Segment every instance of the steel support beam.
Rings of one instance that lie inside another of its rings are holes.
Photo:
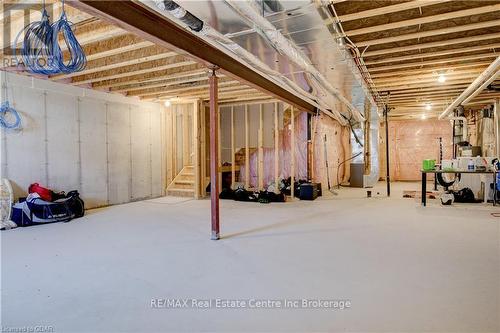
[[[210,100],[209,104],[210,110],[210,115],[209,119],[210,125],[210,177],[211,193],[210,191],[211,199],[211,240],[217,240],[220,238],[219,234],[220,230],[219,223],[219,194],[218,151],[218,79],[214,69],[210,74],[209,78],[210,88]]]
[[[144,39],[183,55],[191,57],[210,68],[218,67],[222,73],[239,80],[257,89],[275,97],[304,111],[315,112],[315,107],[282,87],[266,78],[202,39],[145,5],[134,1],[120,1],[118,5],[117,1],[73,0],[69,2],[72,6],[116,25],[127,31],[135,34]]]

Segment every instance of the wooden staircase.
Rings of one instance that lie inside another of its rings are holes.
[[[180,172],[174,179],[167,187],[166,194],[173,196],[190,197],[194,197],[194,185],[195,181],[194,168],[193,166],[184,166]]]

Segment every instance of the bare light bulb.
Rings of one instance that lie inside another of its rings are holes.
[[[439,74],[438,78],[438,82],[443,83],[446,81],[446,76],[443,74]]]
[[[431,104],[427,104],[425,107],[426,110],[430,111],[432,109],[432,105]]]
[[[171,105],[171,101],[170,100],[166,100],[164,103],[165,107],[170,107]]]

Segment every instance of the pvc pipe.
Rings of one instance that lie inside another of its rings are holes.
[[[500,72],[497,71],[491,78],[486,81],[468,97],[462,102],[463,105],[467,104],[475,97],[479,94],[490,84],[499,76]]]
[[[492,76],[497,75],[498,68],[500,67],[500,55],[489,65],[487,69],[480,74],[465,90],[460,96],[456,99],[440,114],[439,119],[442,119],[447,116],[469,96],[475,92],[484,82],[485,80],[489,80]]]

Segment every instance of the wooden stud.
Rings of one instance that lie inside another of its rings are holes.
[[[274,105],[274,163],[275,193],[279,193],[279,122],[278,124],[279,118],[279,106],[277,102],[275,102]]]
[[[234,108],[235,107],[231,106],[231,183],[232,181],[231,188],[234,189],[235,187],[236,177],[235,152],[235,128],[234,130],[235,125]]]
[[[166,149],[167,155],[166,153],[167,176],[167,187],[173,179],[173,166],[172,159],[174,158],[173,153],[172,133],[173,129],[172,116],[172,107],[165,107],[165,113],[166,131],[167,129],[166,136]]]
[[[172,126],[172,167],[173,171],[172,180],[177,176],[178,172],[177,167],[178,163],[177,158],[178,158],[177,153],[177,108],[171,106]]]
[[[295,194],[294,184],[295,180],[295,120],[294,107],[292,106],[290,110],[291,114],[291,150],[290,154],[291,162],[291,196],[292,200],[294,200]]]
[[[201,189],[201,175],[200,168],[201,170],[200,161],[200,105],[199,100],[193,101],[193,145],[192,149],[193,153],[194,179],[194,198],[199,200]]]
[[[182,153],[183,159],[183,163],[182,167],[190,166],[190,156],[189,135],[189,115],[188,117],[189,111],[184,104],[181,112],[182,120],[182,144],[183,149]]]
[[[259,119],[258,142],[258,187],[259,191],[265,190],[264,189],[264,161],[263,138],[263,104],[259,104]]]
[[[206,189],[207,167],[207,155],[206,153],[207,151],[206,134],[207,136],[206,129],[207,124],[206,119],[206,107],[204,103],[200,100],[199,100],[201,115],[200,113],[201,123],[201,138],[200,142],[201,158],[201,176],[200,185],[201,197],[206,197]]]
[[[249,117],[248,113],[249,109],[248,105],[245,105],[245,188],[248,189],[250,188],[250,162],[249,143]]]

